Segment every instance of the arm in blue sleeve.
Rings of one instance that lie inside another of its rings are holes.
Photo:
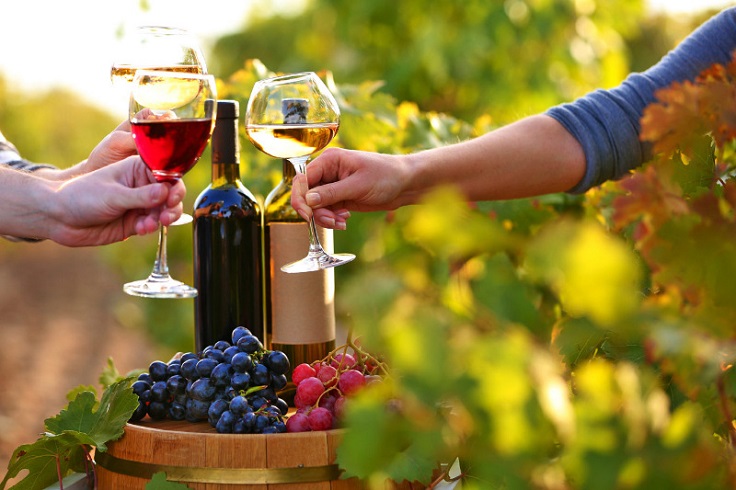
[[[617,87],[610,90],[596,90],[572,102],[551,108],[547,114],[556,120],[580,142],[586,157],[586,172],[581,181],[568,192],[581,193],[608,180],[618,179],[651,158],[650,146],[639,139],[641,117],[645,108],[655,100],[654,94],[658,89],[667,87],[674,82],[693,80],[704,70],[716,63],[728,64],[736,47],[736,7],[732,7],[717,14],[697,29],[659,62],[645,72],[631,74]]]

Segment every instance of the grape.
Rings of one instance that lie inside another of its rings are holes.
[[[307,416],[310,429],[314,431],[328,430],[332,428],[333,422],[333,415],[327,408],[318,407],[311,410]]]
[[[288,382],[287,378],[284,374],[277,375],[272,372],[271,375],[270,387],[277,391],[281,390],[287,386]]]
[[[286,416],[288,412],[289,408],[288,403],[284,400],[280,398],[278,398],[274,404],[275,407],[279,409],[280,413],[282,416]]]
[[[242,351],[236,346],[231,346],[224,350],[223,351],[223,362],[230,363],[231,363],[232,357],[236,354]]]
[[[197,373],[202,377],[209,377],[212,371],[218,363],[218,361],[214,359],[210,358],[204,358],[199,361],[196,366]]]
[[[264,358],[264,364],[274,373],[278,375],[285,375],[289,371],[290,367],[289,359],[283,352],[276,350],[268,353]]]
[[[253,366],[252,360],[249,354],[239,351],[239,353],[233,355],[231,360],[231,364],[235,370],[240,373],[244,373],[251,370]]]
[[[144,402],[140,401],[139,402],[138,406],[133,413],[129,421],[135,422],[143,419],[148,412],[148,407]]]
[[[224,357],[224,355],[222,351],[218,349],[212,348],[204,356],[204,358],[209,359],[211,359],[219,363],[223,361]]]
[[[288,432],[307,432],[311,430],[310,428],[308,416],[304,413],[298,412],[289,417],[286,422],[286,428]]]
[[[231,337],[232,343],[233,345],[237,345],[239,339],[247,335],[252,335],[252,333],[246,328],[242,326],[237,326],[233,331]]]
[[[365,385],[365,377],[361,372],[353,369],[351,369],[341,373],[338,382],[338,387],[344,395],[349,395],[356,392]]]
[[[256,336],[252,335],[245,335],[238,340],[237,345],[241,351],[251,354],[263,349],[263,346],[260,341]]]
[[[132,385],[132,387],[133,393],[139,396],[146,390],[150,390],[151,386],[151,384],[146,381],[140,380],[136,380]]]
[[[247,373],[241,373],[236,372],[232,376],[230,381],[231,385],[234,389],[239,391],[241,390],[245,390],[249,387],[250,383],[250,375]]]
[[[180,370],[180,374],[184,377],[189,380],[196,380],[199,376],[196,367],[199,361],[196,357],[191,359],[188,359],[182,363]]]
[[[336,419],[341,419],[343,415],[344,411],[344,407],[347,400],[345,396],[339,396],[335,401],[333,408],[333,412],[335,415]]]
[[[219,340],[214,344],[213,348],[220,351],[224,352],[227,348],[231,347],[231,344],[228,342],[223,340]]]
[[[179,403],[175,402],[171,404],[171,405],[168,411],[168,416],[174,420],[184,420],[186,412],[186,406]]]
[[[211,373],[210,378],[214,383],[216,387],[220,387],[221,388],[227,386],[230,382],[232,371],[232,366],[227,363],[221,363],[214,367]]]
[[[217,422],[224,411],[228,410],[229,404],[225,399],[218,399],[211,403],[208,409],[208,421],[212,427],[216,426]]]
[[[254,411],[257,411],[266,406],[268,406],[268,400],[262,397],[258,396],[252,396],[249,400],[249,402]]]
[[[187,396],[192,399],[202,401],[212,400],[215,394],[216,388],[209,378],[200,378],[193,383],[187,390]]]
[[[191,398],[187,400],[185,417],[187,421],[193,422],[197,422],[207,420],[208,416],[208,412],[211,404],[210,402],[192,399]]]
[[[295,367],[292,373],[292,380],[297,387],[304,379],[310,378],[316,376],[316,372],[314,368],[307,364],[303,363]]]
[[[317,401],[320,395],[325,391],[325,387],[319,379],[313,377],[303,380],[297,387],[296,392],[296,396],[299,396],[303,405],[307,406],[314,405]]]
[[[187,380],[181,375],[177,374],[170,377],[166,382],[167,391],[173,396],[180,394],[186,393]]]
[[[336,369],[342,370],[351,368],[356,365],[356,361],[354,357],[350,354],[346,353],[339,353],[335,355],[331,365]]]
[[[150,417],[156,420],[160,420],[165,418],[167,413],[167,408],[165,403],[161,402],[153,401],[148,406],[148,413]]]
[[[163,403],[169,399],[169,393],[167,387],[166,381],[156,381],[151,388],[151,401]]]
[[[256,433],[262,433],[264,429],[270,425],[270,421],[268,416],[264,415],[256,415],[254,420],[253,427],[253,431]]]
[[[149,372],[151,377],[153,381],[166,381],[166,376],[167,364],[161,361],[155,361],[150,364],[149,368]]]
[[[170,378],[172,376],[180,374],[180,370],[181,364],[179,360],[173,360],[167,365],[166,374],[166,378]]]
[[[139,381],[143,381],[149,384],[150,385],[152,385],[154,381],[153,380],[149,372],[144,372],[140,374],[139,375],[137,379]]]
[[[199,358],[197,355],[191,352],[188,352],[183,354],[180,358],[181,364],[183,364],[187,361],[191,359],[198,360]]]
[[[245,414],[250,408],[252,410],[246,398],[242,396],[237,396],[230,401],[229,406],[229,411],[238,416]]]
[[[337,369],[330,365],[322,365],[316,377],[322,382],[325,387],[329,387],[334,386],[337,382]]]
[[[216,429],[218,433],[231,433],[233,424],[236,419],[235,415],[231,411],[225,410],[220,417],[216,425]]]
[[[267,385],[270,383],[271,377],[268,367],[260,363],[256,363],[252,369],[252,381],[254,385]]]

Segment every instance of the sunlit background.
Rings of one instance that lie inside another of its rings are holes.
[[[25,91],[45,90],[52,86],[63,86],[72,89],[86,99],[116,114],[123,114],[119,97],[109,84],[109,69],[116,40],[121,29],[137,25],[166,25],[184,28],[196,34],[206,48],[218,37],[245,27],[252,16],[262,17],[271,13],[294,14],[302,8],[305,0],[282,0],[267,2],[256,0],[233,1],[227,0],[211,0],[205,3],[194,0],[150,0],[147,11],[142,10],[138,0],[116,1],[74,0],[65,1],[43,0],[24,0],[0,2],[0,18],[5,19],[0,34],[0,73]],[[734,1],[718,0],[648,0],[651,10],[675,13],[689,13],[694,11],[733,5]]]

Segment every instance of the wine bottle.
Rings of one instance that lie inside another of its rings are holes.
[[[301,274],[291,274],[281,271],[281,266],[303,258],[305,246],[308,242],[308,225],[290,205],[292,186],[295,169],[288,160],[283,160],[283,178],[268,195],[264,204],[264,242],[265,264],[269,272],[266,276],[266,320],[270,349],[283,351],[290,360],[292,368],[301,363],[310,363],[326,356],[335,347],[334,268]],[[333,251],[333,231],[318,227],[318,235],[321,244],[328,253]]]
[[[238,124],[238,102],[230,100],[218,100],[216,124],[211,140],[212,162],[212,181],[195,200],[193,229],[194,281],[198,294],[195,300],[195,346],[198,351],[220,340],[230,340],[232,330],[238,326],[245,326],[265,344],[263,283],[262,208],[240,179]]]
[[[334,268],[301,274],[289,274],[281,271],[281,266],[302,258],[308,241],[308,225],[291,206],[291,196],[293,179],[296,174],[294,166],[285,158],[282,162],[282,179],[268,195],[264,204],[264,243],[265,265],[269,272],[266,276],[266,322],[270,349],[284,351],[290,360],[292,368],[302,363],[310,363],[326,356],[335,347]],[[304,124],[307,111],[306,99],[285,99],[281,104],[286,124]],[[333,252],[333,231],[319,227],[317,236],[326,252]],[[289,374],[289,384],[281,396],[288,400],[293,388]]]

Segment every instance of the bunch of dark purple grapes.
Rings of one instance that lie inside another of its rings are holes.
[[[282,352],[266,350],[259,339],[244,327],[237,327],[232,331],[231,342],[219,341],[196,354],[190,352],[168,362],[156,361],[150,364],[148,372],[142,373],[132,385],[133,390],[139,399],[139,405],[130,420],[139,421],[147,415],[154,420],[170,419],[194,422],[207,421],[220,433],[277,433],[286,431],[285,420],[289,405],[277,395],[287,384],[286,374],[290,368],[289,358]]]

